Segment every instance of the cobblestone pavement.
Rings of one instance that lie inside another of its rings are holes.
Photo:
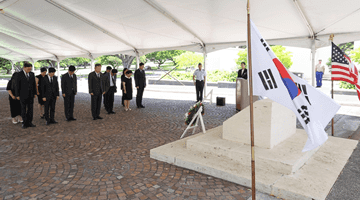
[[[199,173],[154,160],[148,156],[151,149],[178,139],[186,127],[184,123],[184,114],[194,102],[190,101],[161,100],[157,99],[144,99],[146,109],[135,109],[135,98],[131,103],[132,111],[126,113],[120,105],[120,98],[116,97],[115,115],[107,115],[102,107],[101,115],[105,119],[93,121],[90,112],[90,97],[87,93],[76,95],[75,114],[77,121],[69,122],[64,121],[63,102],[62,98],[57,102],[55,119],[60,123],[54,125],[46,126],[44,120],[40,119],[37,107],[34,108],[34,123],[38,127],[22,130],[20,124],[14,125],[11,122],[7,91],[0,91],[0,100],[2,104],[0,110],[0,199],[241,199],[246,199],[252,194],[248,188]],[[206,106],[205,123],[207,129],[221,125],[223,121],[235,114],[234,104],[223,107],[217,107],[213,104]]]

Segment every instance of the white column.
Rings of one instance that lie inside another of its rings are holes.
[[[140,62],[140,57],[138,52],[136,52],[136,59],[137,63],[135,67],[135,71],[136,70],[139,68]]]
[[[95,67],[95,60],[93,59],[91,59],[91,71],[94,71]]]
[[[206,73],[206,59],[207,55],[205,47],[204,48],[203,54],[204,58],[204,63],[203,64],[204,70]],[[206,76],[206,80],[204,86],[204,91],[203,96],[205,97],[207,95],[206,90],[207,88],[208,76]]]
[[[12,68],[11,69],[11,73],[14,74],[15,70],[13,61],[10,61]]]
[[[312,73],[311,71],[312,77],[311,82],[313,87],[317,86],[315,84],[316,77],[315,79],[315,61],[316,63],[315,59],[316,53],[315,40],[313,40],[312,49],[311,51],[312,55]]]
[[[57,63],[57,77],[60,78],[60,60],[58,60]],[[59,80],[59,79],[58,78],[58,80]]]

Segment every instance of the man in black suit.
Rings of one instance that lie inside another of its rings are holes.
[[[112,67],[111,66],[107,66],[106,69],[106,70],[103,74],[103,76],[105,76],[109,73],[111,73]],[[105,100],[105,95],[103,95],[103,97],[104,101],[103,101],[105,109],[106,109]]]
[[[15,87],[15,95],[18,100],[20,100],[21,106],[21,115],[23,119],[23,121],[22,128],[33,127],[37,127],[32,123],[33,117],[33,108],[34,98],[36,98],[36,85],[34,73],[31,72],[32,68],[32,64],[28,63],[24,63],[23,71],[16,73],[15,82],[14,89]]]
[[[49,124],[57,123],[54,118],[55,114],[55,112],[56,100],[59,99],[59,88],[58,79],[55,75],[54,77],[55,72],[55,68],[49,68],[48,73],[43,79],[41,87],[43,92],[42,94],[42,98],[45,103],[45,113],[46,125],[51,125]]]
[[[135,83],[137,90],[136,103],[138,108],[144,108],[146,107],[142,105],[142,98],[144,90],[144,89],[146,86],[146,80],[144,68],[144,63],[140,63],[139,67],[140,68],[135,71]]]
[[[245,65],[246,67],[245,62],[241,62],[241,68],[238,72],[238,78],[243,78],[247,80],[247,68],[246,70]]]
[[[62,95],[64,99],[64,106],[66,121],[69,121],[76,120],[73,116],[74,104],[75,100],[75,96],[77,93],[77,78],[75,73],[75,66],[71,65],[68,70],[68,73],[63,74],[61,80]]]
[[[102,119],[104,119],[98,115],[100,115],[100,111],[101,105],[102,95],[106,93],[104,91],[103,93],[102,81],[101,64],[96,64],[95,67],[95,71],[90,73],[88,77],[88,82],[89,92],[91,96],[91,108],[93,119],[93,120]]]
[[[103,75],[103,85],[105,94],[104,95],[104,100],[105,108],[109,115],[110,114],[115,114],[114,110],[113,112],[114,97],[114,93],[118,92],[117,91],[116,82],[117,69],[112,69],[112,71]]]

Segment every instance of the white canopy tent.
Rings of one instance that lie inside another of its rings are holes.
[[[180,49],[205,53],[239,45],[246,45],[246,0],[79,0],[0,0],[0,56],[13,62],[22,61],[35,61],[45,59],[49,59],[57,61],[70,57],[85,57],[93,59],[101,55],[109,55],[119,53],[137,56],[160,50]],[[308,48],[312,49],[313,55],[313,68],[314,62],[315,49],[329,45],[328,39],[330,34],[335,34],[334,43],[342,43],[360,39],[360,1],[354,0],[274,0],[270,1],[260,0],[251,0],[251,13],[252,19],[269,44]]]

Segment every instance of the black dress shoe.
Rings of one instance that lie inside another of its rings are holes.
[[[67,120],[68,122],[72,120],[70,118],[66,118],[66,122]]]
[[[104,119],[102,117],[98,116],[97,115],[97,119]]]
[[[76,119],[72,117],[71,119],[70,117],[70,120],[75,121]]]
[[[51,123],[52,122],[48,121],[47,120],[46,125],[50,125]]]
[[[114,111],[110,111],[109,114],[115,114],[115,112]]]
[[[30,124],[29,122],[28,127],[35,127],[37,126],[31,123]]]
[[[141,105],[140,104],[140,108],[145,108],[145,106]]]
[[[39,117],[42,119],[44,119],[46,117],[43,115]]]
[[[22,124],[22,128],[24,129],[28,128],[28,126],[24,124]]]
[[[53,120],[49,121],[54,124],[59,123],[57,121]]]
[[[97,117],[94,117],[93,120],[97,120]]]

